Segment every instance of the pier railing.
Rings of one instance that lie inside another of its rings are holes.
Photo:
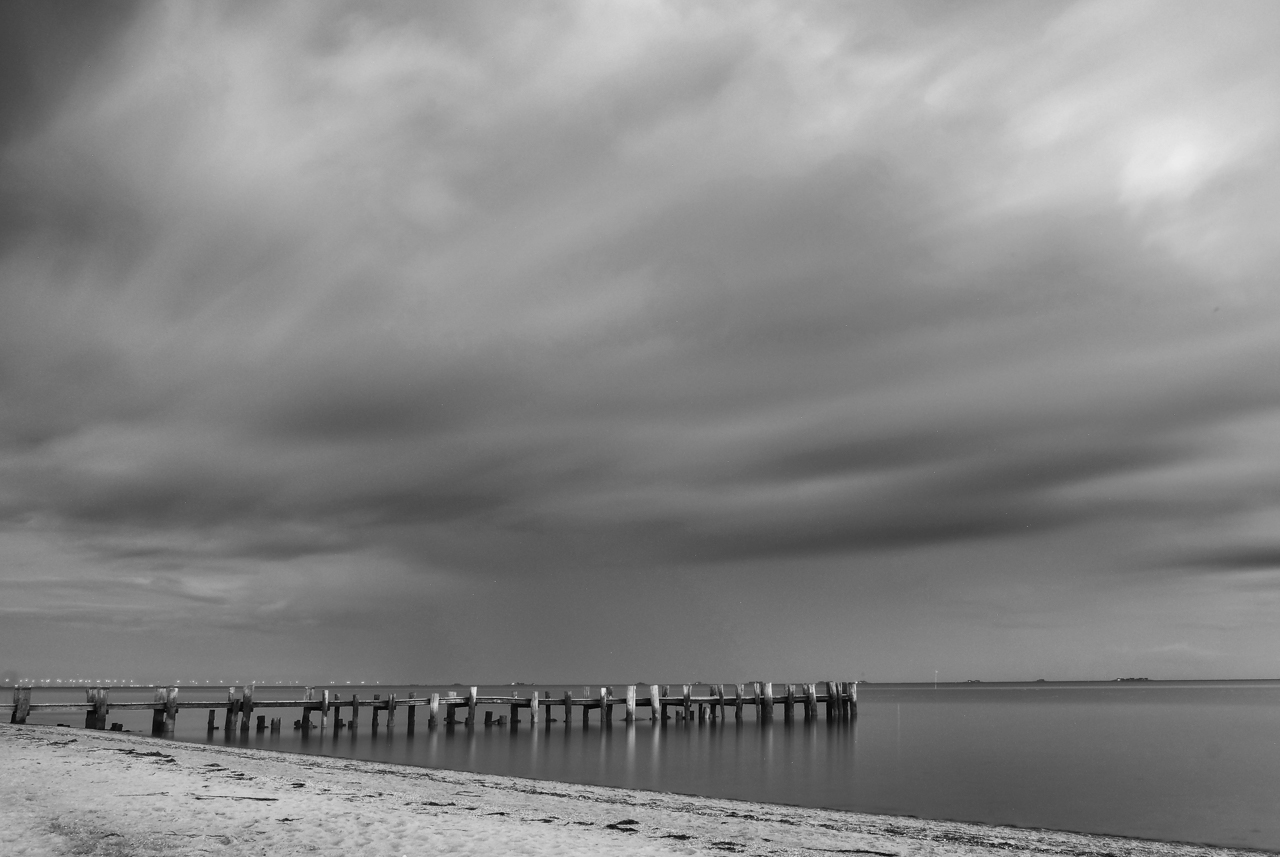
[[[86,702],[32,702],[33,686],[15,686],[11,704],[0,703],[0,711],[10,711],[9,723],[25,723],[31,712],[84,712],[84,728],[104,730],[111,710],[152,710],[152,734],[172,734],[181,709],[208,709],[207,730],[229,734],[281,730],[281,719],[257,714],[256,727],[251,724],[256,710],[297,709],[301,715],[294,723],[294,729],[356,730],[362,709],[369,713],[370,729],[377,730],[385,713],[385,729],[394,729],[398,711],[404,714],[408,732],[416,728],[419,709],[425,709],[427,727],[475,726],[483,706],[483,724],[518,726],[525,711],[530,725],[551,724],[554,709],[562,709],[564,725],[571,725],[576,708],[585,727],[593,710],[602,726],[615,723],[615,707],[621,709],[624,723],[635,723],[643,710],[649,720],[662,724],[670,721],[726,723],[731,713],[736,722],[744,721],[744,710],[753,709],[756,721],[773,721],[781,707],[784,722],[793,722],[798,708],[805,721],[815,721],[823,708],[828,722],[851,720],[857,713],[857,682],[830,682],[776,685],[767,681],[732,685],[628,685],[623,696],[615,697],[610,687],[600,687],[597,694],[549,693],[533,689],[526,695],[481,695],[473,685],[463,697],[457,691],[400,697],[393,693],[362,700],[357,692],[346,698],[329,689],[306,688],[302,699],[254,699],[255,685],[229,687],[226,701],[180,700],[178,687],[155,687],[153,701],[110,701],[111,690],[136,692],[138,688],[86,687]],[[508,711],[495,717],[494,706]],[[223,712],[221,728],[217,722],[219,709]],[[122,724],[112,723],[111,728],[120,732]],[[349,719],[341,718],[345,708]]]

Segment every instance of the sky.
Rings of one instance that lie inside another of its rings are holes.
[[[1280,676],[1280,109],[1280,5],[1268,2],[528,2],[73,3],[15,0],[0,7],[0,671],[4,676],[185,681],[617,682],[1178,678]]]

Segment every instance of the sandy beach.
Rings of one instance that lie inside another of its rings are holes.
[[[678,855],[731,853],[753,855],[981,855],[1012,852],[1051,855],[1228,855],[1254,852],[1076,834],[859,814],[549,782],[247,749],[185,744],[137,735],[51,727],[3,725],[0,730],[0,853],[7,855],[294,855],[416,855],[437,854]]]

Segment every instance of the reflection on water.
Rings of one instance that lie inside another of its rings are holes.
[[[298,713],[288,709],[271,713],[284,718],[285,732],[232,736],[230,744],[525,777],[829,808],[1280,849],[1280,683],[1171,684],[1154,682],[1141,686],[1089,685],[926,686],[862,686],[855,722],[755,723],[749,712],[746,722],[638,724],[555,723],[518,726],[427,728],[422,714],[415,734],[407,734],[402,712],[394,730],[373,733],[363,711],[358,731],[299,732],[288,728]],[[222,733],[205,734],[205,712],[184,710],[179,717],[178,739],[224,743]],[[129,729],[146,730],[146,712],[111,713]],[[275,698],[298,698],[298,689],[278,689]],[[226,700],[224,688],[207,698]],[[408,689],[383,688],[406,697]]]

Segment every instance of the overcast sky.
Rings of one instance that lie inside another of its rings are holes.
[[[1276,676],[1280,634],[1280,3],[1002,3],[591,2],[467,3],[5,3],[0,22],[0,672],[93,678],[489,681],[876,680]]]

